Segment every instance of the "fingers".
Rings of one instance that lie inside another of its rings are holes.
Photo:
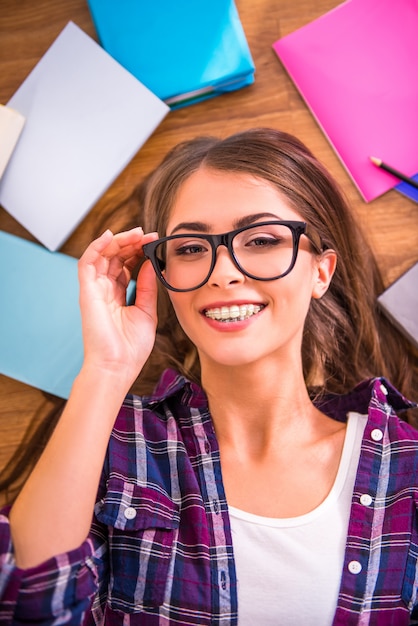
[[[115,235],[109,230],[105,231],[101,236],[90,244],[82,256],[79,262],[80,272],[86,271],[92,276],[106,275],[114,280],[122,280],[122,282],[126,282],[135,266],[137,265],[142,255],[142,244],[152,240],[159,236],[155,233],[150,233],[145,236],[141,227],[137,227],[128,231],[122,232]]]
[[[117,255],[122,259],[132,256],[134,247],[138,248],[138,244],[141,240],[143,236],[143,231],[140,227],[115,235],[108,229],[98,238],[91,243],[87,248],[80,260],[86,265],[98,263],[103,259],[108,261]]]

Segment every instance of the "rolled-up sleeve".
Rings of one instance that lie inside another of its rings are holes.
[[[24,570],[17,567],[15,563],[8,519],[6,514],[0,514],[0,626],[14,624],[35,624],[44,626],[54,623],[74,625],[82,623],[83,616],[90,607],[98,586],[99,571],[102,565],[98,554],[103,551],[103,546],[97,546],[91,536],[78,548],[72,551],[52,558],[36,567]]]

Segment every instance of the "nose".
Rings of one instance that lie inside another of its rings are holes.
[[[215,265],[208,282],[213,286],[220,287],[226,287],[229,285],[241,283],[244,279],[244,275],[235,264],[226,246],[221,245],[217,248]]]

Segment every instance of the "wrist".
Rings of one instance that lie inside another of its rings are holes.
[[[99,364],[94,362],[85,361],[82,366],[73,384],[87,386],[96,392],[100,391],[117,395],[124,397],[129,390],[134,381],[138,375],[139,371],[134,371],[129,367]]]

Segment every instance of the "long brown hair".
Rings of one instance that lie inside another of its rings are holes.
[[[228,172],[246,173],[271,183],[295,210],[319,233],[323,246],[335,250],[338,257],[337,267],[327,293],[320,299],[312,301],[305,325],[302,349],[302,356],[306,385],[312,393],[328,392],[345,393],[363,379],[376,376],[387,376],[406,395],[412,396],[417,388],[416,374],[417,354],[392,326],[379,310],[376,299],[383,289],[380,273],[370,248],[340,189],[325,168],[301,142],[293,136],[273,129],[259,128],[238,133],[222,140],[210,137],[202,137],[179,144],[165,158],[141,189],[140,219],[146,231],[156,230],[164,236],[171,208],[182,183],[193,173],[202,167]],[[156,348],[140,380],[149,381],[169,362],[194,380],[199,380],[199,365],[195,349],[176,322],[174,313],[167,296],[162,290],[159,309],[160,321]]]
[[[202,137],[182,143],[171,150],[156,169],[134,189],[129,198],[119,204],[98,226],[98,234],[108,227],[117,230],[141,224],[146,232],[157,230],[162,237],[165,233],[170,211],[182,183],[202,166],[220,171],[245,173],[267,181],[277,188],[290,205],[319,233],[323,246],[335,250],[338,256],[337,268],[327,292],[320,300],[312,300],[305,324],[302,348],[303,365],[306,384],[312,395],[329,392],[346,393],[364,378],[386,375],[408,398],[417,399],[417,352],[384,316],[377,305],[377,297],[384,289],[377,265],[368,243],[336,183],[324,167],[297,138],[277,130],[261,128],[242,132],[222,140],[211,137]],[[161,286],[158,307],[159,322],[154,350],[131,391],[150,394],[163,369],[171,366],[198,383],[200,371],[196,350],[179,325],[166,292]],[[37,429],[36,433],[26,437],[15,456],[18,465],[11,464],[0,486],[4,490],[13,482],[20,484],[19,478],[37,459],[59,414],[58,405]],[[416,412],[409,412],[409,421],[416,423]]]

